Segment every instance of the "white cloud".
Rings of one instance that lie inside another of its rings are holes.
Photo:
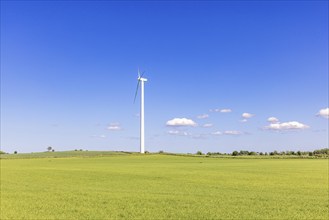
[[[220,112],[223,113],[229,113],[233,111],[230,109],[221,109]]]
[[[119,123],[112,123],[106,128],[109,130],[115,131],[122,130],[122,129]]]
[[[204,119],[209,117],[209,115],[208,114],[205,114],[197,116],[198,119]]]
[[[97,138],[106,138],[106,136],[104,135],[93,135],[90,137]]]
[[[214,131],[216,132],[213,132],[210,134],[215,135],[222,135],[222,132],[218,131]]]
[[[197,135],[192,135],[191,138],[196,139],[206,139],[208,135],[206,134],[195,134]]]
[[[213,124],[209,123],[208,123],[206,124],[205,124],[201,127],[208,128],[213,126]]]
[[[244,119],[248,119],[254,116],[253,114],[247,113],[243,113],[242,116]]]
[[[197,125],[193,120],[185,118],[174,118],[174,119],[167,121],[166,124],[168,126],[195,126]]]
[[[224,131],[224,134],[227,135],[241,135],[242,133],[243,132],[232,130],[227,130],[229,131]]]
[[[175,130],[171,130],[166,133],[174,135],[181,133],[179,131]]]
[[[310,127],[306,125],[296,121],[291,121],[289,122],[277,123],[273,123],[265,127],[266,129],[273,130],[293,130],[306,129]]]
[[[320,109],[320,110],[317,115],[322,117],[327,118],[329,119],[329,108],[324,108],[326,109]]]
[[[188,133],[189,132],[174,130],[169,130],[167,133],[171,135],[187,136],[191,135]]]
[[[210,112],[216,112],[225,113],[229,113],[233,111],[230,109],[210,109]]]
[[[241,122],[247,122],[249,120],[245,119],[242,119]]]
[[[271,123],[276,123],[280,121],[275,117],[270,117],[266,120]]]

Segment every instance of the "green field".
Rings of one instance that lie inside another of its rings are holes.
[[[145,155],[118,153],[99,154],[85,153],[79,156],[77,152],[69,157],[47,158],[19,159],[1,159],[1,214],[0,219],[133,219],[328,219],[329,204],[328,197],[328,159],[239,159],[196,157],[188,157],[168,155]]]

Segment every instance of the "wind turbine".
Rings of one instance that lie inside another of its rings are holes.
[[[138,81],[136,90],[135,94],[134,101],[135,102],[137,95],[139,87],[140,85],[141,89],[141,95],[140,112],[140,153],[143,154],[145,153],[144,138],[144,101],[144,82],[148,81],[147,80],[146,78],[142,78],[145,72],[144,71],[141,75],[139,70],[138,68]]]

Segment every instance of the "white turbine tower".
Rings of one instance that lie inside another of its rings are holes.
[[[144,82],[148,81],[147,80],[146,78],[143,78],[144,71],[141,75],[139,69],[138,70],[138,81],[136,90],[135,94],[134,101],[135,102],[138,91],[139,85],[141,86],[141,95],[140,112],[140,153],[144,154],[145,152],[145,145],[144,147],[145,142],[144,135],[145,135],[144,130]]]

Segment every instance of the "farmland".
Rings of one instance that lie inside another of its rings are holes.
[[[144,155],[121,153],[72,153],[67,156],[57,152],[56,157],[45,157],[49,154],[40,155],[36,154],[11,157],[1,157],[1,219],[137,219],[294,219],[327,219],[329,210],[328,197],[328,159],[233,159],[227,158],[189,157],[155,154]]]

